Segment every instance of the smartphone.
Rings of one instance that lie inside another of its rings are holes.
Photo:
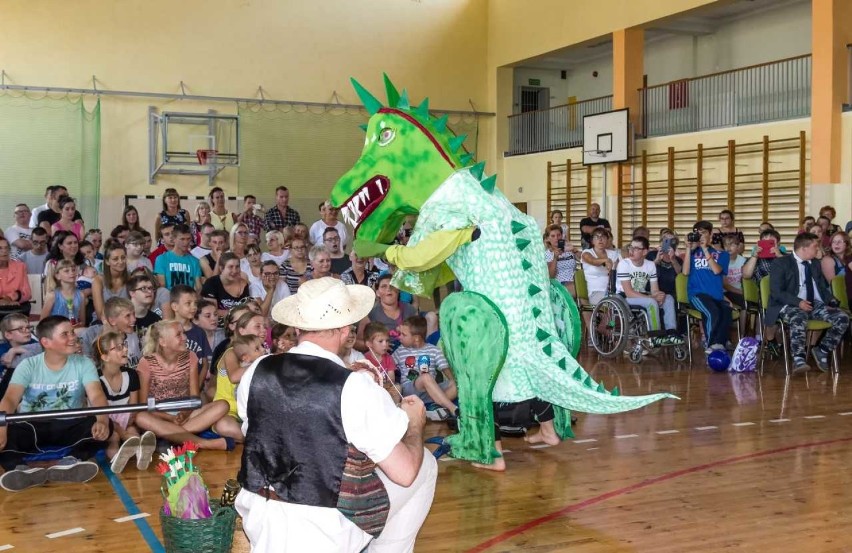
[[[666,253],[670,251],[672,248],[672,239],[671,238],[667,238],[662,241],[661,249],[662,253]]]
[[[774,240],[759,240],[757,244],[761,249],[760,253],[758,254],[758,258],[767,259],[771,259],[776,257],[774,252],[772,250],[776,245]]]
[[[563,239],[559,239],[557,245],[558,249],[563,250],[564,252],[565,246],[565,240]]]

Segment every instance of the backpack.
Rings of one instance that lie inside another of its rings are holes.
[[[740,340],[734,352],[729,370],[731,372],[752,372],[756,370],[757,366],[758,356],[760,348],[760,339],[753,337],[746,337]]]

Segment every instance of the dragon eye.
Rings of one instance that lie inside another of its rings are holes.
[[[391,128],[384,128],[379,135],[378,142],[379,146],[385,146],[394,140],[395,136],[395,131]]]

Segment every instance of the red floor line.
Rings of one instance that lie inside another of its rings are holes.
[[[664,474],[569,505],[559,510],[529,521],[477,545],[469,549],[464,553],[481,553],[491,547],[536,527],[570,513],[578,511],[609,499],[630,493],[656,484],[698,472],[743,461],[774,455],[800,449],[838,444],[852,441],[852,437],[800,444],[775,449],[757,452],[720,460]]]

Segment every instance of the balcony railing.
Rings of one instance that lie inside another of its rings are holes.
[[[640,135],[648,137],[700,131],[710,129],[810,116],[811,102],[811,56],[809,54],[758,65],[657,85],[639,90],[641,128]]]
[[[610,111],[612,107],[612,95],[559,106],[545,110],[533,111],[509,116],[509,148],[506,155],[527,154],[581,146],[583,137],[583,116]]]

